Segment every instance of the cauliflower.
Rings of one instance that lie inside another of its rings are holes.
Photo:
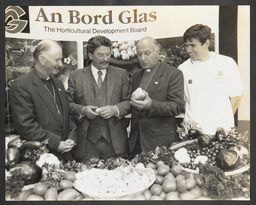
[[[56,156],[52,154],[46,153],[42,155],[41,155],[39,159],[36,163],[40,168],[44,167],[42,166],[46,164],[52,165],[54,164],[57,168],[58,166],[59,168],[60,162]]]

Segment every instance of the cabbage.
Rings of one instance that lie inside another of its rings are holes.
[[[240,162],[240,158],[237,152],[233,150],[225,149],[221,149],[216,159],[217,163],[218,163],[219,167],[225,171],[231,170],[237,168],[239,166]]]
[[[40,168],[34,163],[30,161],[21,161],[21,162],[17,164],[12,168],[15,169],[20,169],[20,172],[22,177],[25,181],[25,185],[36,183],[40,181],[42,176],[42,172],[41,168]]]

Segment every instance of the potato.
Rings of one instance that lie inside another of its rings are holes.
[[[78,192],[74,189],[68,188],[70,189],[66,189],[58,194],[57,199],[58,200],[73,200],[80,195],[79,192]]]
[[[45,200],[57,200],[58,193],[57,188],[53,187],[52,187],[47,190],[46,191],[44,196]]]
[[[43,195],[44,195],[47,189],[47,186],[43,183],[39,183],[35,185],[34,190],[33,189],[34,194],[42,196]]]
[[[185,191],[187,192],[180,193],[179,197],[180,197],[181,200],[194,200],[195,198],[195,196],[189,191]]]
[[[166,194],[166,200],[180,200],[179,195],[180,194],[176,191],[172,191],[174,192],[170,192]]]
[[[165,200],[166,198],[166,194],[163,190],[159,196],[162,200]]]
[[[172,191],[176,191],[176,186],[177,188],[176,183],[174,180],[165,179],[162,185],[162,187],[163,191],[167,193]]]
[[[63,190],[68,189],[73,187],[73,183],[71,181],[67,180],[63,179],[65,180],[61,180],[59,184],[60,186]]]
[[[81,200],[85,198],[83,194],[79,194],[79,196],[78,196],[73,200]]]
[[[195,179],[191,178],[187,178],[186,181],[187,185],[187,189],[189,190],[193,189],[196,185],[196,183]]]
[[[170,171],[167,175],[166,174],[164,178],[167,179],[171,180],[176,181],[176,179],[172,173]]]
[[[196,199],[200,198],[202,196],[202,192],[200,188],[197,186],[195,188],[191,189],[191,191],[190,192],[194,195]]]
[[[186,180],[182,179],[178,179],[176,182],[177,187],[177,191],[180,193],[185,192],[187,188],[187,185]]]
[[[40,201],[45,199],[41,196],[34,194],[30,194],[32,195],[28,196],[26,200],[33,201]]]
[[[143,194],[146,200],[150,200],[152,195],[150,189],[149,191],[148,189],[144,191]]]
[[[161,197],[156,195],[152,195],[151,198],[151,200],[162,200],[162,198]]]
[[[72,182],[76,179],[76,175],[75,177],[76,173],[77,172],[71,171],[67,171],[65,172],[63,177],[65,177],[63,178]]]
[[[171,168],[167,165],[162,165],[158,167],[157,170],[157,174],[161,176],[164,176],[169,173],[170,169]]]
[[[165,178],[162,176],[156,175],[156,179],[154,183],[157,184],[161,184],[159,185],[163,184]]]

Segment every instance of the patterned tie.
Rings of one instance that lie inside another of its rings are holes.
[[[101,77],[103,73],[101,72],[103,71],[98,71],[98,87],[101,88],[102,86],[102,77]]]

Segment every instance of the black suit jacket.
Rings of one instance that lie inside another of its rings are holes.
[[[171,143],[177,140],[176,125],[175,116],[179,115],[183,111],[184,107],[184,84],[183,75],[181,71],[174,67],[172,67],[161,62],[157,69],[146,90],[152,100],[152,104],[149,111],[140,111],[133,107],[132,108],[131,131],[129,138],[129,148],[130,152],[134,149],[138,135],[140,138],[140,140],[142,151],[147,152],[150,150],[154,150],[157,146],[164,146],[168,147]],[[135,73],[132,79],[132,91],[134,91],[140,86],[142,77],[144,70],[142,69]]]
[[[61,81],[54,77],[52,77],[53,82],[56,89],[56,93],[59,97],[62,105],[63,115],[63,121],[59,117],[54,103],[52,98],[49,93],[44,86],[43,82],[38,76],[35,70],[33,70],[29,73],[21,76],[15,80],[11,87],[11,99],[10,99],[12,110],[12,115],[14,122],[16,128],[21,138],[26,140],[37,141],[41,141],[49,139],[49,147],[52,151],[56,151],[59,145],[60,141],[68,139],[68,138],[74,140],[76,143],[76,126],[74,122],[69,119],[69,105],[65,90]]]

